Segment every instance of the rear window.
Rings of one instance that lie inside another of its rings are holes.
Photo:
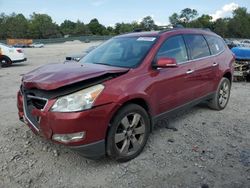
[[[218,38],[218,37],[206,35],[205,37],[208,43],[210,50],[213,55],[217,54],[223,51],[225,47],[225,43],[221,40],[223,39]]]
[[[210,53],[209,48],[205,39],[202,35],[184,35],[184,38],[189,50],[189,54],[191,59],[196,59],[204,57],[210,56]]]

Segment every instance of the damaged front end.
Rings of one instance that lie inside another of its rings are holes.
[[[41,129],[40,125],[42,117],[46,114],[42,112],[46,111],[53,110],[53,104],[55,104],[58,99],[71,94],[77,92],[96,86],[100,85],[104,82],[119,76],[124,73],[108,73],[101,76],[82,81],[74,84],[69,85],[52,90],[46,90],[34,88],[26,88],[22,85],[18,94],[18,99],[22,101],[22,105],[18,104],[19,112],[19,117],[23,122],[28,123],[32,126],[31,129],[38,133]],[[41,132],[46,133],[46,137],[50,137],[52,133],[45,128],[49,126],[44,126],[42,127],[46,129]],[[43,122],[44,125],[48,122]]]
[[[108,125],[107,118],[108,114],[117,105],[109,101],[95,103],[95,98],[96,100],[105,88],[105,82],[120,76],[129,71],[129,69],[100,65],[93,66],[92,64],[83,66],[75,65],[70,65],[68,74],[66,75],[60,71],[62,69],[56,65],[49,65],[54,68],[46,71],[48,67],[42,67],[23,76],[22,84],[17,96],[17,103],[19,119],[29,126],[33,132],[46,138],[65,145],[74,146],[84,145],[95,142],[99,142],[105,138],[105,133]]]
[[[240,60],[236,59],[234,67],[235,71],[234,69],[234,81],[250,81],[250,60]]]
[[[234,69],[234,81],[250,81],[250,48],[240,47],[236,47],[231,49],[235,56],[236,62],[235,60]]]

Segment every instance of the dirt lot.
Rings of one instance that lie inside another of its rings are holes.
[[[0,178],[0,187],[152,187],[156,188],[161,187],[214,187],[237,188],[250,187],[250,83],[233,83],[231,99],[227,108],[219,112],[210,110],[206,106],[201,105],[179,114],[171,120],[156,127],[150,137],[149,141],[142,154],[130,162],[119,164],[108,159],[93,161],[83,158],[64,147],[53,144],[33,134],[26,125],[22,124],[17,118],[16,99],[16,93],[19,87],[21,75],[41,65],[53,62],[62,62],[67,54],[80,53],[84,48],[95,43],[86,44],[78,42],[50,45],[42,49],[25,49],[28,58],[27,62],[0,70]],[[170,125],[178,130],[168,129]]]

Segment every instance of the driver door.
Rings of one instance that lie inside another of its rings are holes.
[[[156,56],[156,60],[163,57],[166,58],[175,58],[178,65],[177,67],[170,68],[159,68],[155,70],[152,76],[155,81],[152,87],[154,95],[153,99],[155,100],[153,104],[156,104],[157,114],[161,114],[167,111],[169,111],[191,101],[194,95],[194,90],[196,82],[195,79],[195,62],[188,62],[188,56],[186,46],[182,35],[177,35],[166,39],[164,43],[163,43],[158,51]]]

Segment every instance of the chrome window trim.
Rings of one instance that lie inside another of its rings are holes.
[[[207,56],[200,58],[190,60],[182,62],[176,63],[179,65],[185,64],[188,63],[195,61],[197,61],[205,59],[212,57],[218,56],[224,52],[225,51],[225,47],[223,50],[224,51],[219,52],[219,53],[208,56]]]

